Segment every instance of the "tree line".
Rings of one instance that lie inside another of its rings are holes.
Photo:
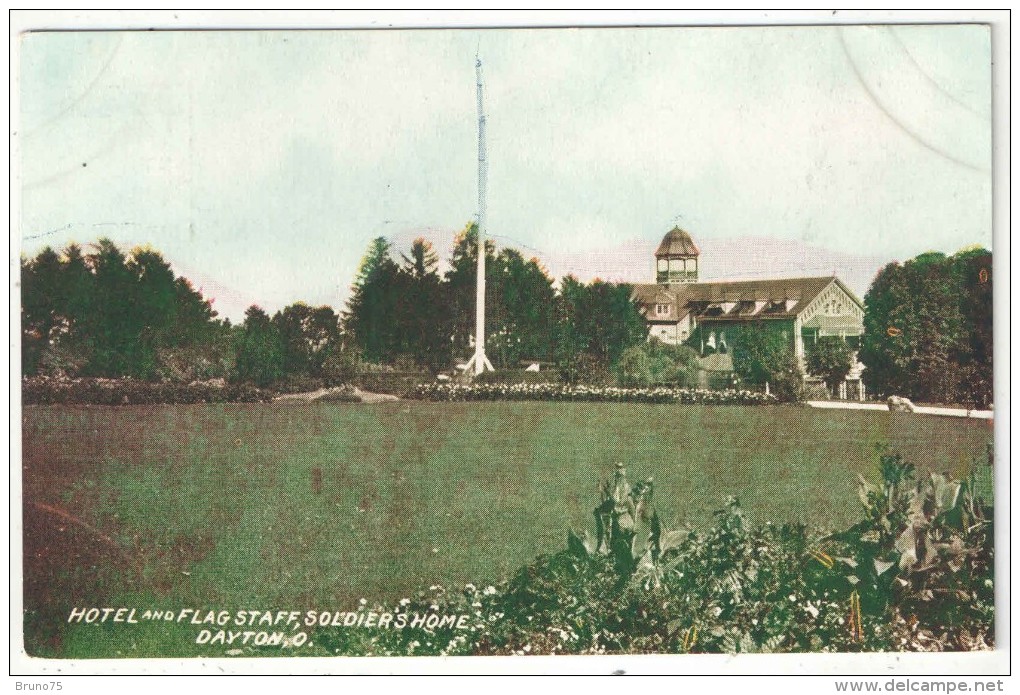
[[[438,253],[427,240],[417,239],[401,254],[383,237],[371,240],[353,283],[351,295],[343,311],[297,302],[271,315],[258,306],[249,307],[240,326],[220,317],[187,278],[177,276],[158,251],[143,246],[126,253],[106,238],[85,249],[73,243],[60,252],[47,247],[32,258],[21,258],[22,306],[22,374],[189,380],[221,378],[267,386],[289,379],[306,378],[325,383],[347,382],[367,363],[435,373],[446,370],[473,351],[478,229],[471,223],[456,237],[446,272],[441,273]],[[878,273],[865,297],[865,329],[859,352],[869,393],[878,396],[898,394],[922,401],[987,406],[992,400],[992,254],[976,247],[951,256],[931,252],[902,263],[890,263]],[[697,352],[646,345],[647,329],[629,285],[564,277],[557,285],[538,261],[508,247],[497,251],[491,241],[486,244],[486,353],[498,369],[516,369],[530,360],[556,366],[563,381],[695,384]],[[793,396],[804,376],[786,341],[751,325],[733,349],[734,368],[745,384],[769,383]],[[807,352],[806,367],[834,388],[853,365],[853,352],[838,338],[825,338]]]
[[[485,298],[486,354],[497,369],[516,369],[526,360],[558,365],[568,381],[600,373],[606,375],[626,348],[645,340],[645,322],[632,298],[632,285],[595,280],[586,284],[569,275],[561,280],[559,289],[537,258],[527,259],[515,248],[496,249],[489,239],[485,246],[486,294]],[[478,249],[477,227],[471,223],[457,236],[446,273],[440,275],[438,256],[429,242],[418,238],[398,264],[389,240],[381,237],[373,240],[362,260],[343,319],[346,337],[367,361],[387,363],[404,362],[435,371],[451,366],[456,356],[467,357],[473,350],[475,322]]]
[[[258,306],[250,306],[239,326],[219,317],[211,304],[155,250],[141,247],[126,254],[106,238],[85,249],[73,243],[59,253],[48,246],[32,258],[22,257],[22,374],[188,380],[222,378],[268,386],[289,379],[305,377],[331,383],[350,380],[361,364],[391,365],[434,373],[454,367],[455,359],[470,354],[474,334],[477,228],[471,223],[457,236],[446,273],[440,273],[438,253],[426,239],[416,239],[406,253],[397,254],[385,237],[372,240],[359,267],[347,305],[339,315],[332,307],[295,303],[271,315]],[[567,380],[607,375],[624,350],[645,338],[644,321],[631,298],[632,286],[595,280],[586,284],[568,275],[557,290],[551,277],[536,259],[527,259],[515,249],[496,249],[490,241],[486,246],[486,353],[498,369],[517,369],[523,360],[559,364]]]

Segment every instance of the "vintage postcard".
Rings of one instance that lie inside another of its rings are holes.
[[[851,655],[856,664],[940,651],[930,673],[955,663],[988,674],[1003,635],[995,522],[1008,500],[994,491],[1007,463],[996,437],[1007,395],[993,380],[993,34],[987,23],[772,26],[156,31],[27,31],[20,35],[15,142],[19,215],[12,229],[20,307],[20,444],[12,461],[15,547],[20,549],[13,653],[28,672],[154,659],[224,663],[230,671],[314,662],[331,671],[358,657],[458,672],[472,662],[429,657],[489,657],[492,670],[558,670],[543,655],[670,657],[657,670],[723,670],[733,654]]]

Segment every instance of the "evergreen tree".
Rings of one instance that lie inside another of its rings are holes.
[[[471,222],[457,236],[450,260],[450,268],[446,274],[447,301],[450,307],[452,327],[452,350],[457,354],[468,356],[474,338],[476,310],[476,288],[478,253],[478,232],[476,222]],[[485,242],[486,256],[486,297],[487,319],[491,316],[489,308],[497,296],[496,288],[495,244],[488,237]],[[487,320],[486,335],[491,335],[491,326]]]
[[[446,288],[438,273],[438,257],[430,242],[421,237],[413,242],[409,255],[403,255],[403,264],[400,280],[403,287],[401,294],[406,298],[399,306],[403,339],[402,344],[404,350],[416,363],[433,371],[439,371],[449,366],[452,359],[452,346],[450,338],[452,329],[452,313]]]
[[[523,359],[551,359],[553,350],[553,331],[555,320],[555,293],[552,280],[535,258],[528,261],[515,249],[502,249],[494,260],[493,285],[489,303],[487,354],[502,367],[514,367]]]
[[[597,279],[585,286],[570,275],[562,280],[557,314],[556,347],[557,360],[564,376],[568,381],[585,381],[591,378],[604,379],[626,349],[644,341],[647,334],[646,324],[632,297],[632,287],[627,284],[608,283]]]
[[[235,367],[237,380],[251,382],[261,387],[267,386],[284,376],[284,352],[279,332],[266,312],[254,304],[246,312],[238,347]]]
[[[127,264],[127,258],[114,243],[107,239],[100,239],[88,259],[95,278],[95,292],[84,328],[93,341],[93,353],[91,361],[87,368],[89,375],[109,377],[124,376],[138,376],[136,368],[143,358],[141,344],[139,338],[142,327],[136,303],[135,279]]]
[[[360,265],[344,317],[344,329],[366,360],[373,362],[391,362],[402,350],[403,336],[400,323],[401,304],[405,299],[399,266],[391,259],[391,246],[385,238],[379,237],[372,241],[367,252]]]

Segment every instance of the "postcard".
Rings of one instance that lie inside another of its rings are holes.
[[[1001,638],[995,519],[1009,500],[994,493],[1008,463],[994,434],[1009,406],[993,378],[993,253],[992,32],[988,24],[874,24],[637,27],[27,31],[18,37],[17,220],[20,421],[14,534],[21,553],[15,654],[28,672],[155,659],[300,670],[304,662],[342,671],[356,657],[461,672],[477,657],[495,669],[558,670],[545,656],[670,658],[661,671],[747,654],[896,658],[936,652],[932,674],[964,652],[994,657]]]

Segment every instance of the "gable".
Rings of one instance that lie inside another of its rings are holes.
[[[817,317],[842,317],[851,316],[862,322],[864,318],[864,308],[860,301],[838,279],[833,278],[831,283],[806,305],[799,315],[800,319],[805,322]]]

